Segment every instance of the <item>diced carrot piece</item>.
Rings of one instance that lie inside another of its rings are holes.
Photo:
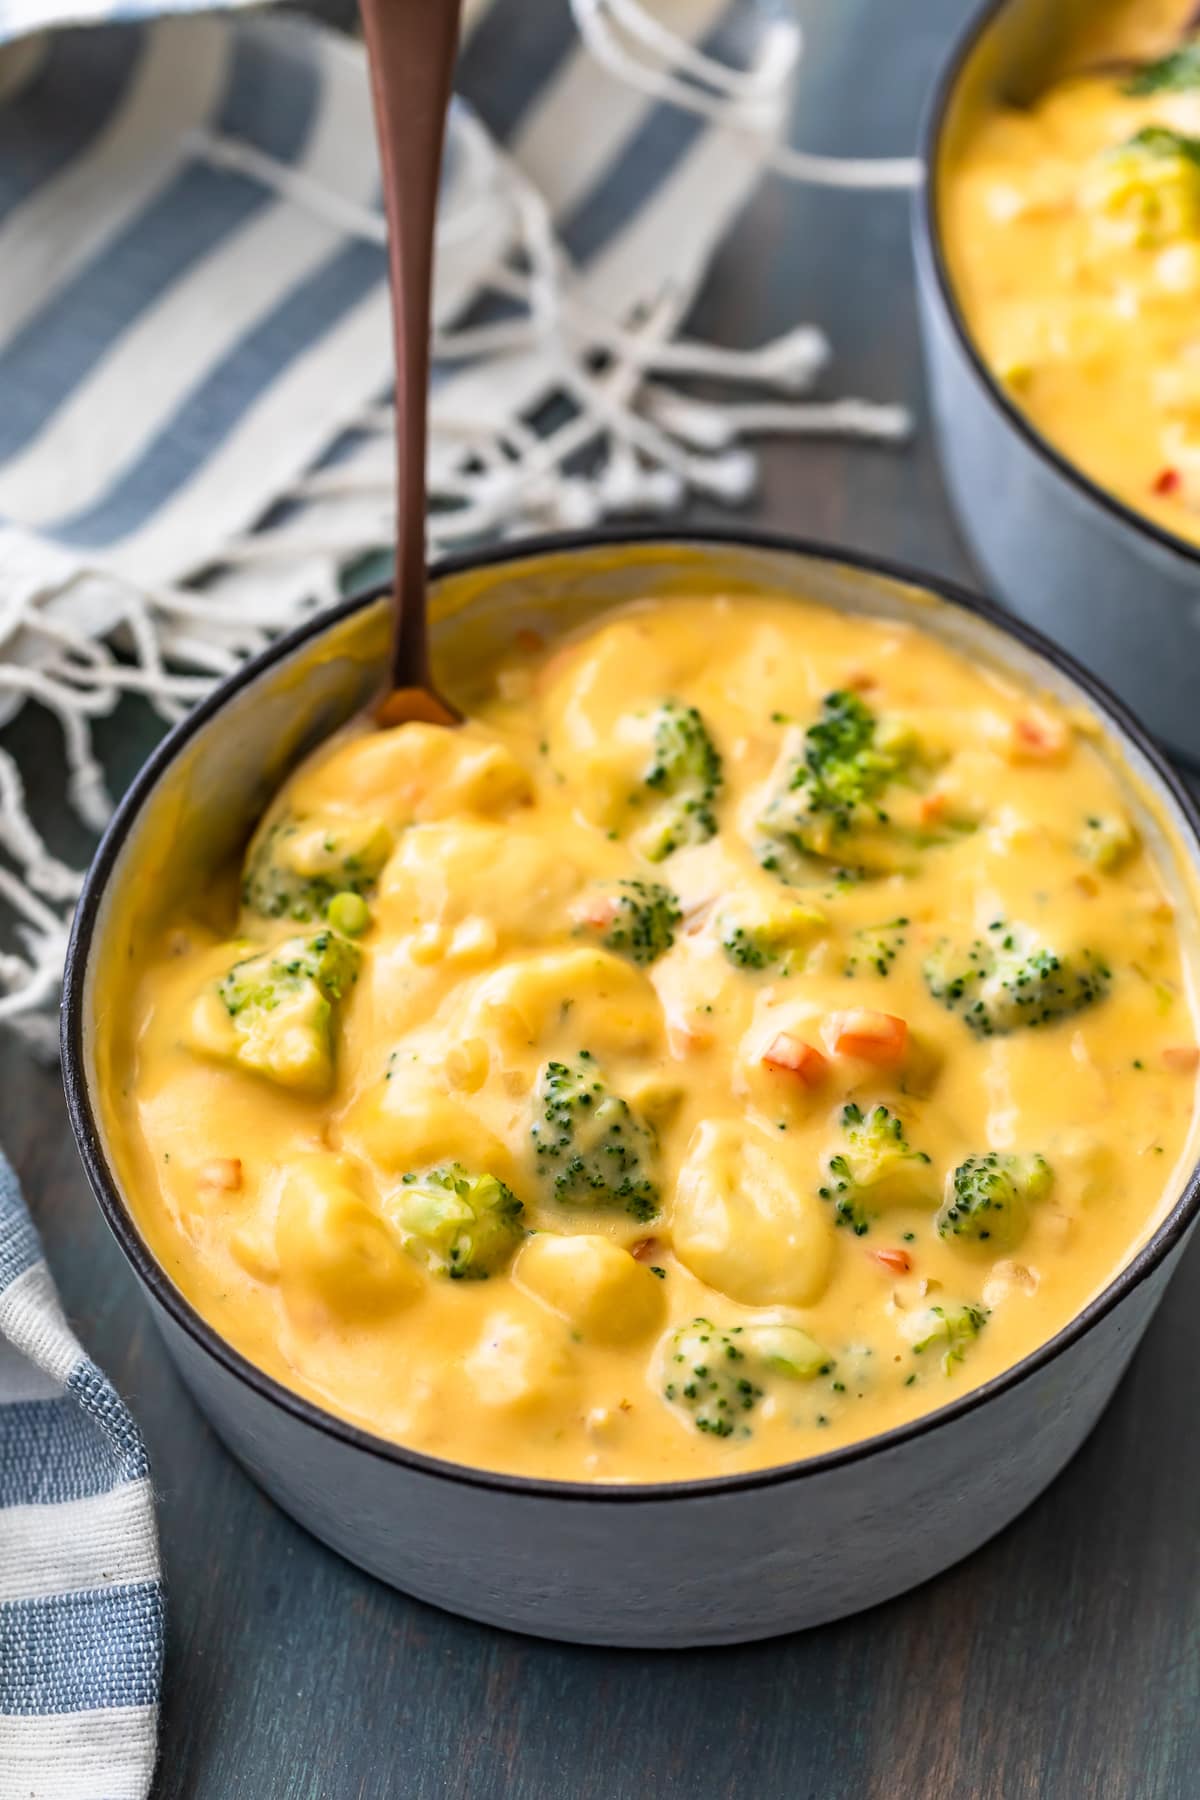
[[[1177,491],[1181,484],[1181,476],[1178,469],[1171,467],[1164,467],[1156,476],[1151,484],[1152,491],[1159,495],[1169,495]]]
[[[892,1272],[903,1274],[910,1272],[912,1267],[912,1259],[908,1252],[899,1248],[884,1248],[870,1252],[876,1261]]]
[[[538,690],[545,691],[560,677],[577,655],[576,647],[571,643],[559,648],[544,658],[535,674],[535,684]]]
[[[705,1027],[696,1025],[684,1025],[671,1020],[667,1026],[668,1045],[672,1055],[676,1060],[681,1060],[692,1054],[710,1048],[714,1040],[712,1032]]]
[[[806,1087],[814,1087],[822,1081],[828,1070],[828,1060],[812,1045],[790,1033],[784,1032],[778,1034],[764,1052],[761,1061],[769,1068],[796,1075]]]
[[[1015,761],[1052,761],[1061,758],[1067,749],[1068,737],[1065,727],[1059,722],[1043,714],[1026,714],[1018,717],[1012,724],[1009,751]]]
[[[239,1191],[243,1184],[243,1169],[241,1159],[233,1158],[218,1158],[208,1162],[201,1167],[198,1173],[199,1185],[221,1191],[234,1192]]]
[[[829,1039],[836,1054],[856,1058],[881,1066],[895,1066],[904,1060],[908,1043],[908,1025],[904,1019],[873,1010],[858,1009],[832,1015],[829,1022]]]
[[[662,1241],[656,1237],[649,1236],[639,1240],[630,1247],[630,1253],[637,1261],[651,1263],[662,1251]]]
[[[944,818],[948,807],[948,798],[944,793],[934,792],[921,797],[918,808],[918,815],[921,823],[930,824]]]
[[[878,684],[878,679],[871,671],[856,669],[848,673],[845,680],[845,686],[849,689],[856,692],[867,692],[875,688]]]
[[[1164,1066],[1174,1072],[1187,1073],[1195,1071],[1200,1064],[1200,1047],[1193,1045],[1180,1045],[1165,1047],[1161,1055]]]

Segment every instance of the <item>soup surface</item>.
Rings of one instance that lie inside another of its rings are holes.
[[[1076,45],[1073,73],[1054,83],[1027,109],[995,104],[980,117],[943,178],[942,223],[951,271],[970,328],[986,361],[1016,404],[1051,442],[1100,485],[1175,535],[1200,545],[1200,38],[1182,34],[1191,7],[1180,0],[1145,0],[1103,12],[1094,41]]]
[[[1126,810],[1095,722],[1017,688],[913,627],[778,598],[700,598],[635,603],[549,645],[524,632],[472,695],[466,724],[349,731],[319,750],[284,786],[244,862],[133,950],[135,977],[107,1127],[142,1227],[172,1279],[225,1338],[293,1388],[386,1437],[473,1466],[592,1481],[691,1479],[795,1459],[881,1431],[959,1396],[1052,1336],[1111,1279],[1179,1191],[1193,1116],[1197,1057],[1194,994],[1164,877]]]

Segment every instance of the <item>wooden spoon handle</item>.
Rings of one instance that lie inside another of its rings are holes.
[[[422,689],[433,694],[426,633],[425,568],[427,418],[435,225],[441,161],[459,25],[460,0],[359,0],[367,44],[388,226],[396,375],[397,457],[397,523],[392,675],[393,689]]]

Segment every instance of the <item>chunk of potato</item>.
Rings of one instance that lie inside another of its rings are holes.
[[[362,1200],[349,1159],[331,1155],[301,1158],[289,1171],[280,1200],[275,1236],[281,1283],[288,1306],[306,1313],[327,1313],[342,1321],[379,1318],[408,1303],[421,1289],[421,1277],[383,1219]]]
[[[705,1121],[697,1127],[677,1182],[673,1219],[673,1246],[678,1259],[699,1279],[733,1299],[752,1306],[809,1305],[819,1299],[829,1280],[834,1250],[834,1229],[811,1188],[812,1172],[801,1167],[763,1130],[733,1121]]]
[[[521,1251],[514,1273],[519,1283],[570,1322],[584,1338],[603,1343],[626,1343],[645,1335],[658,1326],[664,1310],[663,1285],[655,1275],[628,1252],[605,1237],[588,1234],[569,1235],[541,1232],[529,1239]]]

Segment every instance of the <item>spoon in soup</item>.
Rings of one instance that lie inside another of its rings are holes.
[[[412,720],[456,724],[461,716],[435,689],[429,660],[426,597],[426,468],[428,395],[435,227],[441,163],[462,0],[359,0],[368,55],[388,229],[389,267],[396,375],[397,520],[389,690],[377,709],[378,723],[387,726]]]

